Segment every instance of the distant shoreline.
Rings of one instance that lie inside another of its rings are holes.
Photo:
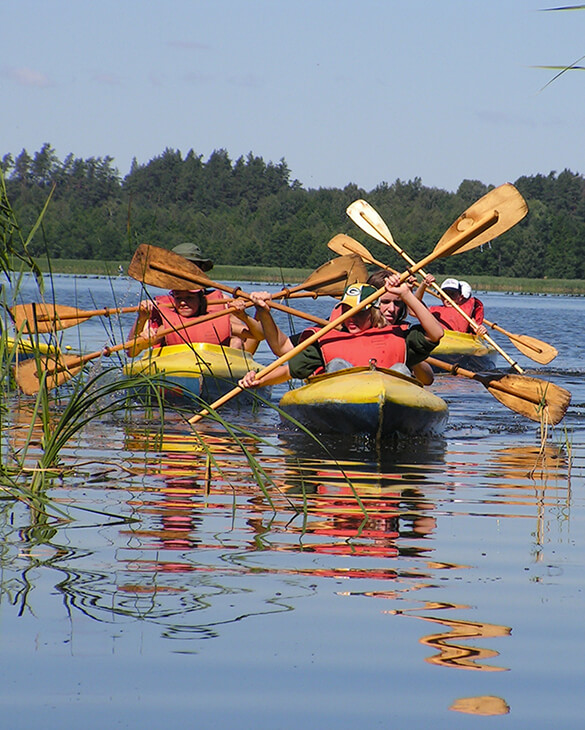
[[[541,279],[483,276],[469,276],[462,273],[450,272],[449,276],[464,278],[475,291],[488,291],[533,294],[548,294],[585,296],[585,280]],[[300,269],[258,266],[240,266],[217,265],[206,275],[213,281],[246,281],[256,283],[300,283],[312,273],[312,269]],[[108,261],[69,259],[53,259],[49,270],[49,265],[41,260],[37,262],[44,273],[74,274],[80,276],[90,276],[94,275],[115,277],[122,273],[126,274],[129,261]],[[437,276],[439,282],[448,275]]]

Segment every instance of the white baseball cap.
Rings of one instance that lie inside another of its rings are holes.
[[[466,299],[469,299],[472,295],[472,289],[469,283],[465,281],[461,280],[460,281],[460,288],[462,296]]]
[[[441,289],[450,289],[455,290],[461,292],[461,285],[458,279],[452,278],[446,278],[441,285]]]

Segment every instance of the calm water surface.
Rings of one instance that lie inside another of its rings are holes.
[[[584,298],[484,294],[486,315],[512,332],[529,334],[556,345],[560,356],[547,367],[529,362],[500,334],[493,337],[531,373],[572,390],[573,402],[564,423],[552,430],[542,453],[538,426],[503,407],[480,383],[440,374],[431,388],[450,404],[449,425],[443,439],[376,444],[364,438],[328,437],[322,447],[280,423],[274,410],[226,407],[225,416],[262,437],[263,442],[242,438],[264,470],[265,491],[260,490],[240,446],[218,425],[205,422],[194,435],[178,414],[168,413],[163,428],[139,410],[92,424],[62,452],[63,463],[73,467],[48,494],[73,519],[41,526],[25,505],[1,501],[2,566],[0,603],[1,651],[5,669],[0,698],[5,728],[155,728],[174,725],[208,728],[468,728],[472,727],[581,728],[585,714],[583,645],[585,640],[584,345],[578,333],[585,311]],[[88,309],[136,304],[140,291],[133,280],[61,277],[55,279],[56,302]],[[133,317],[106,323],[97,318],[64,332],[65,345],[88,352],[121,340]],[[28,425],[33,399],[22,397],[11,404],[14,425]],[[18,448],[21,428],[4,432],[4,443]],[[316,314],[327,315],[331,300],[307,304]],[[262,345],[255,359],[270,363],[271,353]],[[33,297],[33,286],[24,290],[24,301]],[[214,456],[209,463],[202,441]]]

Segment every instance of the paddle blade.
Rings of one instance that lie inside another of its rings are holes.
[[[541,364],[549,364],[558,354],[558,350],[548,343],[526,335],[513,334],[510,339],[518,350],[532,360]]]
[[[497,400],[512,410],[534,421],[548,423],[555,425],[562,420],[571,401],[571,393],[567,390],[550,382],[531,377],[512,374],[498,375],[488,375],[476,374],[475,379],[479,380]]]
[[[208,286],[210,280],[199,267],[181,256],[167,249],[146,244],[140,244],[131,260],[128,270],[128,275],[146,285],[167,289],[189,290]]]
[[[347,215],[366,233],[381,242],[393,246],[395,245],[392,235],[385,222],[376,210],[365,200],[359,199],[350,204],[346,210]]]
[[[341,256],[355,254],[361,257],[362,261],[375,262],[370,252],[361,243],[349,236],[344,234],[337,234],[327,244],[328,248]]]
[[[325,263],[313,272],[298,288],[312,291],[320,295],[326,295],[336,297],[342,296],[346,287],[357,282],[366,282],[368,275],[366,268],[361,258],[353,252],[347,255],[342,255]]]
[[[528,210],[526,202],[517,189],[511,183],[505,183],[491,191],[477,201],[460,216],[443,235],[434,250],[449,248],[451,241],[473,227],[484,217],[495,211],[498,215],[497,222],[451,253],[457,254],[473,249],[492,240],[511,228],[526,216]]]
[[[68,381],[82,370],[85,362],[78,356],[63,356],[56,359],[44,359],[38,362],[33,358],[17,365],[14,373],[16,381],[20,389],[27,395],[33,395],[39,392],[44,371],[47,373],[45,387],[50,390]]]
[[[83,312],[73,307],[43,303],[30,303],[32,304],[17,305],[11,309],[16,329],[33,333],[50,333],[78,325],[88,320],[89,316],[83,316]]]

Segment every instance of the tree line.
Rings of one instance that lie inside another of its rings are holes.
[[[275,164],[251,153],[232,162],[226,150],[217,150],[205,161],[191,149],[186,155],[169,148],[142,166],[134,160],[128,175],[122,178],[111,157],[75,158],[71,153],[62,162],[48,142],[36,153],[5,154],[0,164],[9,200],[22,229],[33,226],[50,195],[50,201],[29,252],[38,256],[48,253],[51,258],[129,260],[139,242],[170,248],[185,241],[194,241],[215,263],[315,268],[333,256],[325,243],[337,233],[345,233],[363,242],[375,257],[401,269],[396,254],[358,230],[345,213],[346,207],[357,198],[364,198],[377,209],[387,223],[396,241],[417,261],[426,255],[460,214],[494,186],[475,180],[463,180],[456,192],[423,186],[419,177],[409,181],[382,182],[369,192],[350,182],[345,188],[306,189],[292,176],[284,158]],[[455,270],[468,273],[536,278],[585,278],[585,178],[566,170],[521,177],[513,182],[528,203],[529,215],[519,224],[491,244],[451,259],[436,260],[432,271],[439,275]]]

